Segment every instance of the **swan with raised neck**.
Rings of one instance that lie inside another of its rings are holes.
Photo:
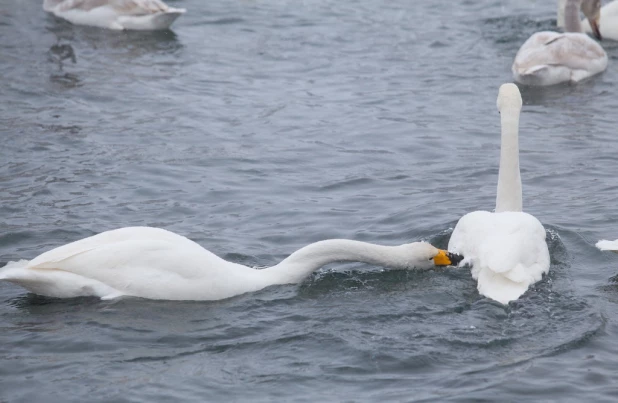
[[[466,214],[458,221],[449,241],[448,250],[454,253],[462,254],[465,258],[461,264],[469,264],[471,268],[471,275],[477,282],[477,288],[480,294],[504,304],[517,299],[534,283],[541,280],[543,275],[548,272],[550,264],[549,252],[545,239],[546,235],[544,227],[535,217],[522,211],[522,191],[519,164],[519,151],[518,140],[519,120],[522,103],[521,95],[516,85],[510,83],[500,86],[497,103],[501,118],[501,142],[500,161],[495,212],[483,211],[476,211]]]

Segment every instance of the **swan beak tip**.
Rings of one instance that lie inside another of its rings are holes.
[[[463,260],[463,256],[459,255],[460,254],[451,253],[445,250],[439,250],[438,254],[433,258],[434,264],[437,266],[456,266]]]

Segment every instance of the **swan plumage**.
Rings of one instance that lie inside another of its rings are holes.
[[[96,296],[106,300],[122,296],[132,296],[153,299],[180,300],[218,300],[261,289],[271,285],[299,283],[320,266],[336,261],[358,261],[391,267],[396,269],[431,268],[437,265],[457,264],[461,258],[421,241],[397,246],[384,246],[349,240],[327,240],[314,243],[298,250],[277,265],[259,270],[224,260],[185,237],[163,229],[148,227],[128,227],[104,232],[48,251],[29,261],[25,260],[10,262],[0,270],[0,279],[17,284],[36,294],[65,298],[84,296]]]
[[[593,27],[597,38],[601,38],[598,28],[598,18],[600,6],[600,0],[567,0],[565,7],[565,33],[546,31],[538,32],[532,35],[521,47],[515,57],[512,67],[512,71],[515,81],[528,85],[546,86],[567,82],[575,83],[600,73],[606,69],[608,61],[608,56],[601,46],[587,35],[583,33],[578,14],[580,6]]]
[[[544,226],[535,217],[522,211],[522,195],[519,163],[518,132],[519,116],[522,104],[521,96],[517,87],[513,84],[505,84],[500,87],[498,98],[498,108],[501,114],[502,133],[500,162],[495,212],[477,211],[466,214],[458,221],[449,241],[448,250],[465,256],[460,265],[471,264],[471,275],[477,282],[477,288],[480,294],[504,304],[517,299],[533,284],[541,279],[549,271],[550,261]]]
[[[601,250],[604,251],[610,251],[616,253],[618,253],[618,239],[613,241],[605,240],[601,240],[596,243],[596,247]]]
[[[601,36],[605,39],[610,39],[618,42],[618,1],[612,1],[601,8],[600,12],[599,27]],[[586,19],[581,22],[583,31],[587,33],[592,33],[593,31],[590,24]]]
[[[614,0],[600,8],[599,28],[600,35],[605,39],[610,39],[618,42],[618,1]],[[558,0],[557,21],[557,27],[564,27],[565,23],[564,13],[564,9],[567,0]],[[593,30],[590,23],[586,18],[581,21],[582,31],[591,34]]]
[[[160,0],[44,0],[43,7],[45,11],[49,12],[74,24],[94,26],[118,30],[155,30],[168,29],[173,22],[187,10],[170,7]]]

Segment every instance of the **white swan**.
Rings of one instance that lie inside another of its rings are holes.
[[[517,299],[527,290],[530,285],[540,280],[549,269],[550,259],[543,226],[535,217],[522,211],[522,192],[519,162],[518,129],[522,98],[516,85],[508,83],[500,87],[497,103],[501,116],[501,147],[499,173],[495,213],[484,211],[477,211],[464,215],[457,224],[450,239],[448,247],[449,251],[461,254],[465,257],[461,264],[472,264],[472,277],[478,281],[477,287],[480,294],[504,304]]]
[[[599,29],[601,36],[605,39],[610,39],[618,42],[618,1],[615,0],[603,6],[600,10]],[[557,23],[558,27],[564,27],[564,7],[567,0],[558,0],[558,14]],[[587,19],[581,21],[583,32],[592,33],[593,29]]]
[[[43,9],[74,24],[95,26],[117,30],[127,29],[132,30],[154,30],[167,29],[181,14],[185,13],[186,9],[173,8],[169,7],[160,0],[44,0]]]
[[[546,86],[566,82],[575,83],[602,72],[606,69],[608,61],[607,54],[599,44],[583,33],[578,14],[580,7],[592,25],[596,38],[601,38],[598,27],[600,0],[567,0],[565,7],[565,33],[545,31],[535,33],[524,43],[517,53],[512,68],[513,77],[517,82],[528,85]]]
[[[396,246],[382,246],[358,241],[333,239],[314,243],[298,250],[275,266],[259,270],[223,260],[189,239],[164,229],[147,227],[129,227],[109,231],[65,245],[44,253],[30,261],[10,262],[0,270],[0,279],[17,284],[34,293],[47,296],[65,298],[81,296],[96,296],[106,300],[122,296],[132,296],[153,299],[180,300],[218,300],[258,290],[273,285],[299,283],[315,270],[329,263],[339,261],[358,261],[400,269],[423,269],[459,263],[463,257],[440,250],[425,242],[418,242]]]
[[[599,249],[603,251],[610,251],[616,253],[618,253],[618,240],[613,241],[605,240],[601,240],[597,242],[595,246]]]

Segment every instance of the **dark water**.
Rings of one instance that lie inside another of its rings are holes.
[[[300,247],[317,240],[340,237],[393,245],[423,239],[444,247],[456,220],[468,211],[493,208],[498,170],[499,118],[495,105],[498,85],[511,79],[509,66],[520,44],[533,32],[554,27],[555,1],[347,1],[179,0],[171,4],[189,9],[170,32],[116,32],[74,26],[44,14],[38,1],[3,0],[0,4],[0,261],[32,258],[53,247],[113,228],[134,225],[158,226],[188,236],[228,260],[255,266],[270,266]],[[579,85],[523,91],[524,102],[520,137],[525,209],[546,224],[552,262],[550,275],[508,308],[480,297],[467,269],[420,272],[389,271],[360,264],[333,265],[321,270],[300,286],[281,286],[219,302],[167,302],[130,299],[108,302],[89,299],[58,300],[34,296],[11,284],[0,283],[0,402],[167,401],[337,401],[360,402],[407,401],[614,401],[618,395],[618,287],[610,279],[618,273],[618,255],[596,251],[596,240],[618,238],[618,150],[617,43],[604,42],[611,61],[607,73]]]

